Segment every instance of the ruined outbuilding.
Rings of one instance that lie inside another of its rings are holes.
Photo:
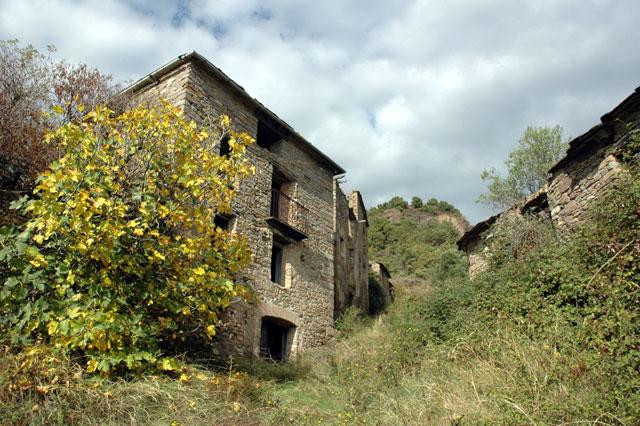
[[[392,282],[390,273],[384,264],[377,262],[369,262],[369,268],[370,272],[378,282],[382,290],[383,295],[384,299],[384,305],[387,306],[392,302],[395,296],[394,287]]]
[[[247,155],[256,169],[255,175],[242,182],[233,205],[233,216],[218,219],[218,225],[247,236],[253,256],[252,263],[239,279],[255,290],[260,302],[251,304],[238,300],[226,313],[220,324],[216,350],[223,355],[238,354],[284,360],[299,350],[324,344],[334,333],[334,317],[348,306],[355,305],[366,311],[368,307],[368,284],[367,217],[363,201],[358,191],[345,196],[337,180],[346,171],[324,154],[201,55],[195,52],[179,57],[136,82],[126,90],[140,100],[165,99],[181,109],[186,117],[202,124],[206,118],[225,114],[231,117],[236,129],[247,132],[256,139],[256,143],[249,147]]]
[[[601,122],[582,135],[570,141],[568,150],[564,158],[551,168],[548,183],[539,191],[503,212],[477,224],[464,234],[458,241],[458,247],[468,254],[470,277],[474,276],[486,268],[487,258],[490,252],[489,241],[492,233],[489,229],[494,229],[514,215],[536,215],[550,222],[560,235],[566,235],[586,218],[589,204],[604,193],[612,184],[623,170],[620,155],[621,149],[631,141],[631,136],[640,126],[640,87],[610,112],[601,117]]]

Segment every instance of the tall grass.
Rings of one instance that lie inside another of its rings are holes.
[[[594,208],[591,222],[571,238],[560,240],[537,222],[526,228],[535,234],[535,244],[513,244],[522,240],[520,232],[503,232],[493,248],[492,268],[472,283],[459,270],[454,256],[443,260],[440,279],[429,286],[398,287],[395,302],[378,318],[370,318],[350,309],[338,322],[339,335],[331,344],[304,352],[286,364],[241,360],[215,370],[189,365],[174,377],[156,376],[109,381],[84,376],[80,367],[49,348],[35,348],[39,357],[4,352],[0,354],[0,417],[6,424],[182,424],[191,426],[217,424],[327,425],[530,424],[640,424],[640,209],[640,180],[637,173],[622,181],[615,191]]]

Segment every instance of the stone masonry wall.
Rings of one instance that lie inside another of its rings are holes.
[[[376,279],[382,288],[385,301],[385,305],[389,305],[391,303],[393,295],[392,291],[392,287],[389,274],[383,264],[376,262],[369,262],[369,269]]]
[[[491,247],[492,239],[497,232],[500,232],[500,228],[525,215],[533,216],[548,223],[550,220],[549,208],[547,202],[547,187],[546,185],[535,193],[528,196],[515,205],[500,214],[489,219],[487,226],[482,226],[481,230],[475,238],[466,245],[465,250],[467,254],[469,269],[469,275],[472,279],[480,273],[485,271],[489,264],[489,258],[491,254]]]
[[[352,251],[353,249],[352,267],[354,272],[355,294],[354,304],[359,307],[365,312],[368,312],[369,308],[368,265],[368,222],[364,205],[361,195],[358,191],[352,191],[349,195],[349,206],[353,214],[353,219],[350,220],[351,237]]]
[[[358,307],[368,313],[369,305],[368,278],[368,223],[366,219],[366,211],[359,192],[353,191],[347,198],[335,180],[334,185],[334,224],[335,258],[334,268],[335,280],[335,300],[334,317],[338,316],[348,307],[353,305]]]
[[[592,200],[596,199],[608,189],[623,169],[621,164],[615,156],[616,149],[627,144],[630,140],[633,129],[637,129],[640,124],[640,92],[637,90],[613,110],[602,117],[601,123],[583,135],[573,140],[565,158],[552,168],[552,175],[549,182],[548,199],[554,226],[561,234],[565,234],[584,220],[588,212],[588,207]]]
[[[551,211],[551,217],[556,228],[562,232],[567,232],[576,225],[582,222],[588,210],[589,203],[605,191],[613,182],[622,169],[621,165],[613,155],[606,155],[603,160],[600,156],[589,158],[585,161],[579,162],[558,173],[551,181],[548,194]]]
[[[248,148],[249,159],[256,166],[256,174],[242,181],[233,204],[233,231],[246,236],[253,256],[251,264],[237,279],[250,285],[255,290],[260,302],[252,306],[239,300],[226,312],[219,327],[218,351],[225,354],[259,355],[261,322],[263,316],[278,318],[293,327],[289,339],[289,350],[292,355],[299,349],[322,345],[333,333],[334,275],[333,264],[333,173],[319,164],[293,135],[278,142],[268,150],[255,144]],[[225,82],[208,73],[198,64],[189,62],[144,90],[143,99],[163,96],[182,108],[186,116],[201,123],[209,117],[215,118],[224,113],[230,116],[235,128],[256,137],[258,124],[255,108]],[[287,239],[265,221],[270,216],[272,177],[275,168],[292,180],[293,195],[305,223],[293,223],[309,236],[301,241],[291,241],[283,247],[283,285],[271,282],[271,253],[274,240],[283,241]]]
[[[543,189],[546,205],[543,211],[533,212],[549,219],[559,235],[568,235],[574,227],[583,222],[587,217],[590,204],[608,190],[623,170],[622,164],[616,156],[616,152],[623,147],[630,147],[631,136],[640,126],[640,87],[614,109],[601,118],[601,123],[582,135],[571,141],[566,156],[551,169],[551,176],[545,189]],[[469,272],[472,277],[486,268],[486,260],[490,251],[487,246],[487,238],[485,230],[488,223],[495,230],[514,212],[523,213],[535,195],[499,215],[476,225],[459,240],[459,247],[467,252],[469,260]]]

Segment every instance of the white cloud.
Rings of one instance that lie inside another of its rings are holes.
[[[0,38],[17,38],[41,48],[55,43],[62,59],[89,63],[122,79],[136,79],[186,51],[198,50],[348,170],[347,187],[361,189],[369,206],[395,195],[443,198],[456,204],[475,222],[490,213],[473,202],[484,188],[478,176],[483,168],[499,165],[527,125],[561,124],[574,137],[594,125],[599,117],[637,87],[640,61],[635,43],[639,35],[640,2],[632,1],[543,0],[534,2],[424,0],[385,2],[329,0],[321,2],[302,2],[294,0],[133,1],[107,0],[0,0]]]

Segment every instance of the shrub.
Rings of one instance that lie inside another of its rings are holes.
[[[47,141],[55,144],[64,154],[40,176],[32,199],[23,199],[16,203],[30,218],[19,232],[5,230],[0,239],[0,257],[6,279],[0,293],[0,338],[17,346],[42,341],[86,356],[88,371],[109,372],[140,369],[156,365],[163,369],[175,369],[175,362],[169,358],[161,359],[163,347],[174,346],[193,338],[208,340],[214,336],[219,313],[237,296],[246,295],[246,291],[232,282],[233,275],[250,260],[245,241],[213,226],[214,215],[228,213],[238,180],[252,172],[243,152],[252,141],[248,135],[231,131],[228,117],[222,117],[219,128],[206,131],[183,119],[177,109],[165,104],[155,109],[136,108],[115,118],[109,109],[99,107],[87,114],[81,123],[65,125],[48,134]],[[216,142],[229,136],[230,155],[218,156]]]
[[[358,308],[354,306],[351,306],[344,311],[336,321],[335,327],[338,332],[338,339],[344,339],[349,337],[362,330],[367,325],[370,323],[370,319]]]
[[[610,378],[601,402],[604,408],[622,417],[634,418],[640,415],[640,376],[640,349],[637,344],[640,333],[639,309],[640,293],[640,210],[640,175],[637,170],[632,170],[617,181],[607,194],[592,204],[589,214],[589,220],[562,241],[556,238],[535,221],[521,222],[522,228],[501,233],[492,247],[492,267],[474,282],[477,299],[479,322],[505,322],[516,326],[533,338],[548,342],[561,354],[573,345],[583,354],[584,364],[576,367],[576,374],[581,375],[596,369]]]

